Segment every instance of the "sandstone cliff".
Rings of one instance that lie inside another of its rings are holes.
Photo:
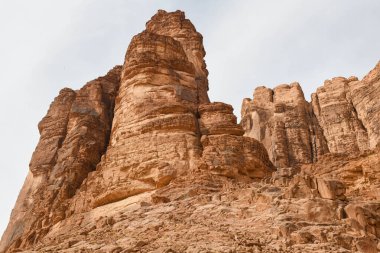
[[[256,88],[253,100],[244,99],[242,111],[242,124],[238,124],[232,106],[219,102],[210,102],[208,96],[208,73],[204,59],[205,52],[201,35],[181,11],[169,13],[160,10],[146,25],[146,29],[133,38],[128,48],[123,66],[116,66],[104,76],[89,82],[80,90],[63,89],[51,105],[49,110],[39,125],[41,136],[30,163],[29,173],[19,196],[0,244],[0,252],[366,252],[377,252],[380,248],[380,180],[379,176],[380,106],[380,64],[362,80],[338,78],[329,81],[313,95],[311,104],[305,101],[300,84],[281,85],[273,90],[263,87]]]
[[[79,91],[64,89],[52,104],[47,115],[40,123],[41,138],[30,164],[30,172],[13,212],[10,223],[2,239],[1,250],[13,251],[19,249],[26,249],[36,244],[59,222],[75,214],[86,212],[98,207],[125,199],[134,195],[152,191],[166,186],[176,178],[187,177],[199,170],[204,170],[216,175],[224,175],[231,178],[244,177],[256,179],[263,178],[269,175],[273,168],[265,149],[259,142],[243,136],[243,130],[236,122],[231,106],[220,103],[209,103],[207,73],[204,59],[205,53],[202,42],[202,37],[182,12],[167,13],[160,10],[146,25],[146,30],[134,37],[129,45],[123,66],[114,68],[105,77],[99,78],[87,84]],[[213,118],[221,125],[216,131],[211,123]],[[232,151],[229,146],[237,146]]]
[[[249,99],[244,99],[242,107],[242,125],[245,131],[245,135],[256,139],[262,142],[266,148],[273,163],[278,167],[284,167],[295,166],[299,164],[312,163],[318,160],[318,158],[329,151],[327,145],[326,139],[309,103],[305,99],[301,87],[297,82],[289,85],[280,85],[273,90],[263,87],[256,88],[253,100]]]
[[[11,216],[10,222],[2,238],[0,250],[4,250],[11,242],[14,248],[24,248],[32,245],[47,233],[50,226],[65,218],[65,211],[68,207],[70,200],[89,173],[94,170],[107,146],[112,122],[114,106],[114,98],[119,86],[120,67],[115,67],[105,76],[91,81],[78,91],[64,88],[51,105],[47,114],[39,124],[39,130],[41,134],[40,140],[30,162],[30,171],[22,189]]]
[[[252,137],[262,142],[268,151],[271,160],[278,167],[296,166],[316,162],[323,154],[330,153],[343,154],[341,153],[356,154],[375,148],[380,141],[379,137],[380,105],[380,61],[371,72],[360,81],[355,77],[346,78],[338,77],[331,80],[326,80],[323,86],[317,89],[316,93],[312,94],[311,104],[305,100],[302,90],[298,83],[287,85],[281,85],[273,89],[262,87],[256,88],[252,99],[244,99],[242,106],[242,125],[245,131],[245,135]]]

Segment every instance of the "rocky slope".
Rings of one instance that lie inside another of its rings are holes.
[[[30,172],[21,191],[0,245],[0,252],[375,252],[380,251],[380,151],[378,146],[380,139],[380,64],[362,80],[338,78],[326,82],[313,96],[311,104],[305,101],[300,84],[282,85],[273,90],[263,87],[256,88],[253,100],[244,99],[242,111],[242,124],[237,124],[232,106],[219,102],[210,102],[207,94],[208,84],[202,37],[180,11],[169,13],[159,10],[146,25],[146,30],[134,37],[129,45],[123,66],[117,66],[106,75],[88,83],[80,90],[63,89],[51,105],[49,111],[39,125],[41,137],[30,163]]]

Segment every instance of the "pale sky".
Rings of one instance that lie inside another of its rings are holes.
[[[357,76],[361,79],[380,59],[380,0],[242,0],[107,0],[67,0],[63,1],[41,0],[0,0],[0,83],[1,87],[0,112],[1,117],[0,132],[1,145],[0,190],[0,234],[5,229],[10,213],[28,170],[28,164],[39,137],[37,124],[45,114],[52,100],[63,86],[78,89],[88,81],[104,74],[115,65],[123,63],[124,55],[132,36],[142,31],[146,22],[160,9],[171,11],[182,9],[204,37],[210,87],[209,95],[212,101],[220,101],[234,105],[236,115],[240,116],[240,108],[243,97],[252,97],[252,92],[259,84],[273,87],[279,84],[299,81],[304,90],[306,99],[310,100],[310,94],[327,79],[337,76]]]

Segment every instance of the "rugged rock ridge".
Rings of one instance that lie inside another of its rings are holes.
[[[287,85],[281,85],[272,90],[264,87],[255,88],[253,99],[244,99],[242,106],[242,125],[245,131],[245,135],[252,137],[262,142],[267,149],[272,162],[278,167],[296,166],[316,162],[323,154],[330,153],[340,154],[345,153],[353,153],[357,154],[376,147],[380,141],[379,135],[380,107],[378,98],[380,94],[380,62],[366,77],[360,81],[355,77],[345,78],[339,77],[328,80],[312,95],[311,103],[307,102],[298,83]]]
[[[363,80],[338,78],[329,81],[313,95],[312,103],[306,103],[300,84],[281,85],[273,90],[263,87],[256,88],[253,100],[243,100],[242,125],[238,124],[232,106],[219,102],[210,103],[207,93],[208,85],[202,37],[181,11],[172,12],[158,11],[146,25],[146,30],[134,37],[129,45],[123,66],[117,66],[106,75],[88,83],[78,91],[63,89],[51,105],[46,117],[38,124],[42,136],[30,163],[30,171],[13,211],[10,222],[0,244],[0,252],[105,252],[287,252],[357,252],[370,253],[380,251],[380,173],[379,120],[380,63]]]
[[[175,179],[179,180],[197,174],[207,182],[213,177],[202,175],[227,176],[231,178],[260,179],[269,176],[274,169],[265,149],[257,140],[242,136],[244,131],[237,123],[231,106],[221,103],[209,103],[207,73],[204,59],[205,53],[202,42],[202,37],[181,11],[170,13],[159,11],[146,26],[146,30],[134,37],[129,45],[123,66],[114,68],[105,76],[88,83],[79,91],[64,89],[52,104],[47,115],[40,123],[41,138],[31,162],[30,172],[12,215],[10,223],[2,238],[0,251],[10,252],[32,248],[41,241],[49,231],[71,217],[105,205],[121,201],[135,195],[154,191],[168,185]],[[220,124],[219,128],[215,128],[211,122]],[[163,198],[158,193],[154,199]]]

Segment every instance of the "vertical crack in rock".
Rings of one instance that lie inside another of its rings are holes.
[[[200,116],[201,141],[203,148],[202,163],[208,170],[217,175],[221,175],[232,178],[238,178],[240,174],[252,178],[261,179],[270,176],[273,166],[269,160],[268,154],[263,145],[254,139],[243,136],[244,132],[241,126],[236,123],[237,119],[233,113],[233,109],[231,105],[218,102],[206,104],[201,104],[199,108]]]

